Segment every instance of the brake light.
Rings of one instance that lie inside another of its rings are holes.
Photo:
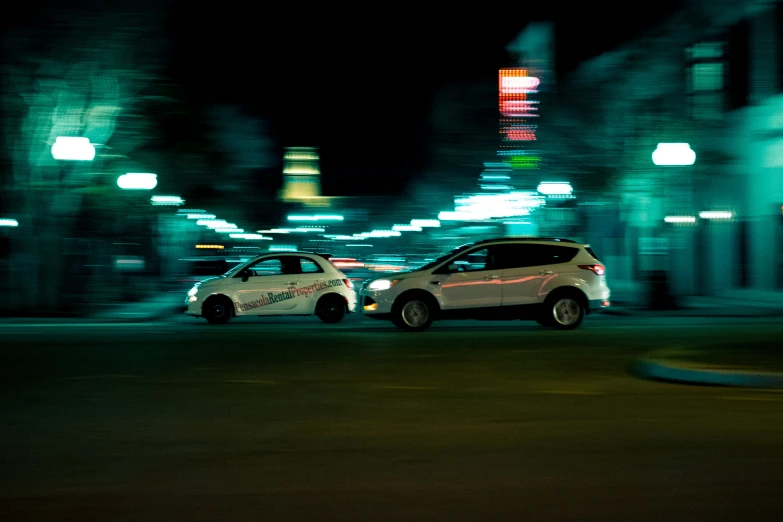
[[[343,279],[343,281],[348,289],[354,290],[354,286],[351,280],[349,279]]]
[[[577,265],[582,269],[589,270],[593,272],[597,275],[604,275],[605,273],[605,266],[604,266],[600,264],[594,264],[592,265]]]

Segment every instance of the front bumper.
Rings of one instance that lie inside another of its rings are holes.
[[[191,301],[191,297],[189,296],[185,298],[184,306],[185,310],[184,311],[185,314],[190,316],[201,317],[202,313],[202,302],[198,297],[196,301]]]
[[[371,291],[363,290],[358,295],[357,311],[362,314],[370,316],[387,315],[391,313],[395,295],[394,293],[385,291]]]

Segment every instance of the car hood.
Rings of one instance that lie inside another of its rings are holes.
[[[214,283],[220,281],[224,280],[224,276],[218,276],[214,277],[209,277],[202,280],[197,283],[198,286],[209,286]]]

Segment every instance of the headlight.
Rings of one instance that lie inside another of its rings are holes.
[[[189,290],[187,295],[191,297],[196,295],[198,291],[198,287],[196,286],[195,286],[190,290]]]
[[[369,290],[384,290],[388,289],[399,282],[399,280],[391,280],[382,279],[371,282],[368,287]]]

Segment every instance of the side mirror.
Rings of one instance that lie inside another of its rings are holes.
[[[250,276],[251,275],[249,270],[243,270],[240,274],[242,282],[247,282]]]

